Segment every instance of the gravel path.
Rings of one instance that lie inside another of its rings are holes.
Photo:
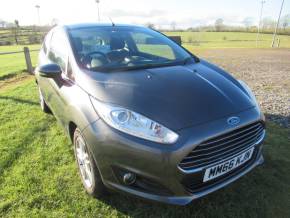
[[[257,98],[262,110],[266,115],[267,119],[271,120],[285,127],[290,128],[290,49],[213,49],[196,52],[199,56],[208,60],[220,66],[231,73],[237,78],[244,80],[252,89]]]

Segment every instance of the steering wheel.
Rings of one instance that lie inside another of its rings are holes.
[[[106,60],[107,62],[108,60],[108,58],[106,54],[102,52],[98,51],[92,51],[94,52],[90,52],[86,54],[82,57],[81,61],[84,65],[88,64],[91,60],[92,58],[91,56],[95,54],[99,54],[103,56]]]
[[[135,64],[134,62],[138,61],[136,62],[144,60],[146,61],[147,59],[143,57],[137,56],[137,57],[130,60],[126,61],[126,64],[129,66],[131,66]]]

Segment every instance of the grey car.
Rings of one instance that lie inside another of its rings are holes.
[[[85,191],[95,197],[101,197],[109,189],[119,191],[143,198],[171,204],[184,205],[195,199],[208,194],[233,182],[263,162],[262,145],[265,135],[265,119],[252,92],[244,82],[236,79],[220,68],[192,54],[176,42],[157,31],[148,28],[130,25],[100,24],[74,24],[54,27],[46,36],[40,51],[38,66],[35,71],[36,82],[39,88],[40,103],[43,111],[54,115],[61,124],[74,146],[76,160]]]

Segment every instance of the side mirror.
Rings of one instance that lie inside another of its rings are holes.
[[[59,65],[55,64],[45,64],[47,65],[43,65],[38,68],[39,75],[43,77],[51,78],[55,78],[61,75],[62,71]]]
[[[170,39],[174,41],[179,45],[183,45],[182,44],[181,36],[169,36]]]

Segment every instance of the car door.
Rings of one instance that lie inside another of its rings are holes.
[[[51,63],[47,56],[48,56],[48,51],[50,44],[51,37],[52,35],[52,31],[50,31],[45,37],[41,48],[38,57],[38,66],[46,65],[47,64]],[[49,81],[48,83],[48,78],[37,76],[37,82],[43,96],[47,104],[48,103],[49,105],[48,100],[50,98],[48,90],[49,86],[48,88]],[[36,69],[37,71],[37,68]]]
[[[61,29],[56,29],[52,34],[49,46],[47,53],[47,59],[49,63],[54,63],[59,65],[62,70],[61,76],[56,78],[41,78],[41,87],[44,87],[42,91],[45,97],[46,102],[49,106],[55,116],[61,123],[61,124],[65,125],[66,116],[65,115],[65,110],[67,103],[66,94],[63,93],[69,93],[69,89],[72,85],[72,81],[67,77],[67,69],[69,53],[68,50],[68,42],[64,33]]]

